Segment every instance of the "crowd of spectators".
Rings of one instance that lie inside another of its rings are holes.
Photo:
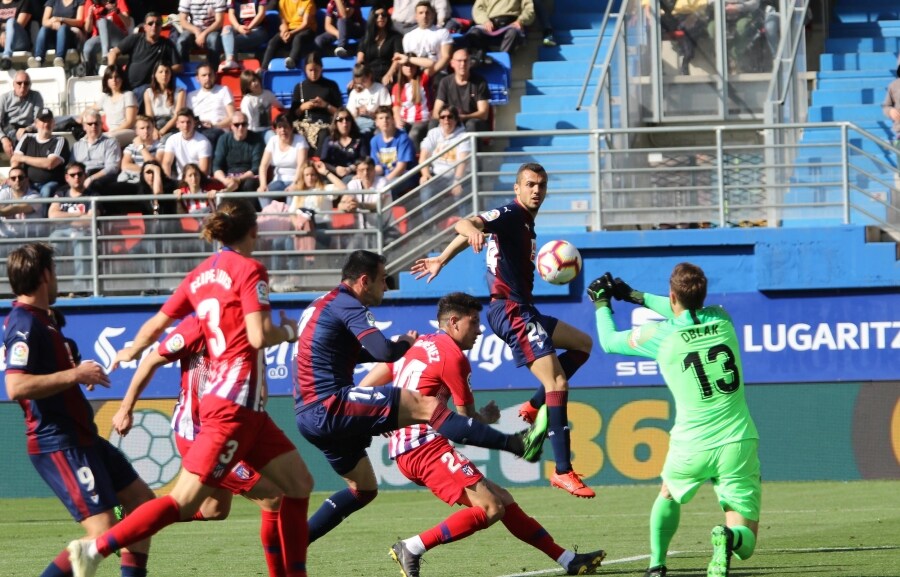
[[[470,154],[465,132],[490,130],[490,97],[485,80],[470,69],[483,60],[500,18],[526,26],[534,17],[532,0],[477,0],[473,23],[452,18],[448,0],[394,0],[372,6],[365,21],[360,0],[178,0],[176,18],[118,0],[48,0],[36,9],[30,0],[0,0],[0,70],[15,66],[13,51],[33,50],[27,68],[46,66],[46,49],[55,49],[52,65],[76,71],[66,59],[75,54],[89,74],[100,74],[100,90],[76,117],[59,117],[32,88],[28,68],[15,71],[12,91],[0,96],[0,142],[12,168],[0,191],[0,199],[56,199],[48,204],[0,203],[0,236],[19,236],[40,233],[57,243],[61,252],[75,257],[77,275],[89,275],[90,225],[95,207],[105,214],[123,214],[126,209],[102,201],[105,196],[165,195],[179,200],[141,203],[142,213],[199,215],[212,210],[218,193],[258,192],[261,213],[283,204],[285,212],[305,211],[314,246],[323,247],[330,222],[319,213],[357,213],[353,220],[359,228],[374,228],[377,217],[368,213],[417,187],[423,203],[445,189],[460,196],[468,164],[456,162]],[[284,69],[300,68],[289,106],[284,106],[264,85],[264,76],[275,58],[283,58]],[[355,57],[351,83],[340,87],[322,67],[322,56]],[[239,77],[239,95],[218,81],[223,74]],[[65,225],[31,228],[28,221],[57,218]],[[271,30],[266,11],[278,10],[278,30]],[[325,7],[324,25],[317,23],[316,10]],[[31,21],[40,25],[32,47]],[[57,131],[58,122],[78,137]],[[421,171],[416,164],[437,159]],[[311,245],[295,238],[295,248]],[[288,192],[327,192],[288,196]],[[513,50],[515,43],[503,43],[501,48]]]

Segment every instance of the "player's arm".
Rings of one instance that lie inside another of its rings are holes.
[[[285,342],[294,343],[297,338],[297,322],[287,317],[284,311],[280,311],[280,325],[275,325],[268,311],[256,311],[245,315],[246,327],[249,342],[255,348],[260,349]]]
[[[50,374],[42,375],[7,370],[5,380],[7,395],[11,401],[43,399],[80,384],[91,386],[98,385],[109,387],[110,382],[107,374],[101,365],[92,360],[82,362],[76,367]]]
[[[134,407],[138,399],[149,383],[158,368],[171,361],[159,354],[158,350],[154,350],[142,359],[121,402],[120,407],[112,419],[113,427],[121,436],[127,435],[131,428]]]
[[[360,352],[360,362],[393,362],[397,360],[407,352],[417,337],[416,331],[411,331],[405,335],[400,335],[396,341],[387,338],[378,329],[367,333],[358,339],[363,348]]]
[[[361,381],[358,386],[365,387],[373,387],[387,385],[392,381],[392,375],[388,363],[377,363]]]
[[[463,405],[456,405],[456,412],[460,415],[466,417],[470,417],[484,424],[493,424],[499,421],[500,417],[500,413],[499,408],[492,399],[490,402],[479,410],[476,410],[474,403],[470,403]]]
[[[146,348],[157,341],[167,327],[171,325],[174,319],[160,311],[144,323],[130,346],[124,348],[118,352],[109,370],[115,369],[122,362],[128,362],[133,360],[139,356]]]
[[[415,279],[418,280],[427,276],[426,282],[430,283],[440,272],[444,266],[460,253],[464,251],[470,243],[468,236],[458,235],[451,240],[451,241],[441,254],[435,257],[429,257],[415,261],[411,269],[411,273],[415,275]]]

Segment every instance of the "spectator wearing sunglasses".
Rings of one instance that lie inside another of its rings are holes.
[[[213,162],[214,178],[223,184],[226,192],[240,191],[254,192],[258,189],[260,182],[256,171],[261,164],[265,146],[261,135],[249,130],[248,119],[244,112],[237,111],[231,115],[231,130],[220,138],[216,144]]]
[[[13,91],[7,92],[0,96],[0,127],[3,150],[6,155],[11,157],[17,143],[26,132],[33,131],[34,127],[35,114],[42,109],[44,104],[42,96],[38,92],[31,90],[31,79],[25,71],[20,71],[15,74],[13,85]]]
[[[0,201],[21,201],[0,204],[0,238],[23,238],[41,236],[34,221],[43,217],[45,204],[32,204],[27,201],[40,198],[39,192],[31,187],[26,170],[21,167],[12,167],[9,171],[6,183],[0,189]],[[0,255],[5,256],[13,246],[9,244],[0,244]]]

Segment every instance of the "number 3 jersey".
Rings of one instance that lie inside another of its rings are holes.
[[[267,271],[262,264],[252,258],[246,257],[226,247],[205,260],[187,275],[171,298],[162,306],[162,312],[171,318],[182,318],[195,311],[202,327],[211,366],[209,381],[201,394],[211,394],[256,411],[263,411],[264,391],[264,355],[250,343],[246,331],[245,316],[255,312],[267,313],[270,309]]]
[[[436,397],[445,405],[451,398],[456,406],[463,406],[475,403],[470,387],[471,373],[471,365],[456,342],[444,333],[421,335],[411,348],[397,361],[389,365],[393,375],[394,386],[418,392],[423,395]],[[412,450],[436,438],[440,435],[425,423],[402,428],[392,433],[389,442],[389,455],[393,460],[399,455]]]
[[[609,307],[600,307],[595,314],[599,339],[604,352],[648,357],[656,360],[662,375],[675,400],[676,411],[675,422],[670,434],[670,446],[698,452],[745,439],[758,439],[758,432],[749,412],[745,397],[740,347],[731,317],[720,306],[709,306],[696,311],[685,311],[675,317],[667,298],[645,293],[645,306],[667,318],[663,321],[648,323],[630,330],[616,332]]]

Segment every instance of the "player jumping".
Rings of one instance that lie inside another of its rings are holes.
[[[485,248],[491,298],[488,319],[493,332],[504,340],[512,350],[517,367],[528,366],[541,384],[530,401],[525,401],[519,413],[527,422],[534,422],[539,408],[546,402],[549,425],[549,436],[555,458],[555,474],[550,477],[551,485],[566,490],[577,497],[594,498],[595,492],[584,484],[572,467],[567,410],[569,379],[588,359],[593,344],[590,336],[563,321],[539,312],[533,302],[535,243],[535,218],[547,194],[547,173],[540,164],[528,163],[519,167],[514,188],[516,196],[512,203],[457,222],[455,229],[458,234],[439,256],[421,259],[414,263],[412,270],[418,280],[426,276],[429,283],[449,261],[470,245],[476,254]],[[567,350],[557,357],[556,347]]]

